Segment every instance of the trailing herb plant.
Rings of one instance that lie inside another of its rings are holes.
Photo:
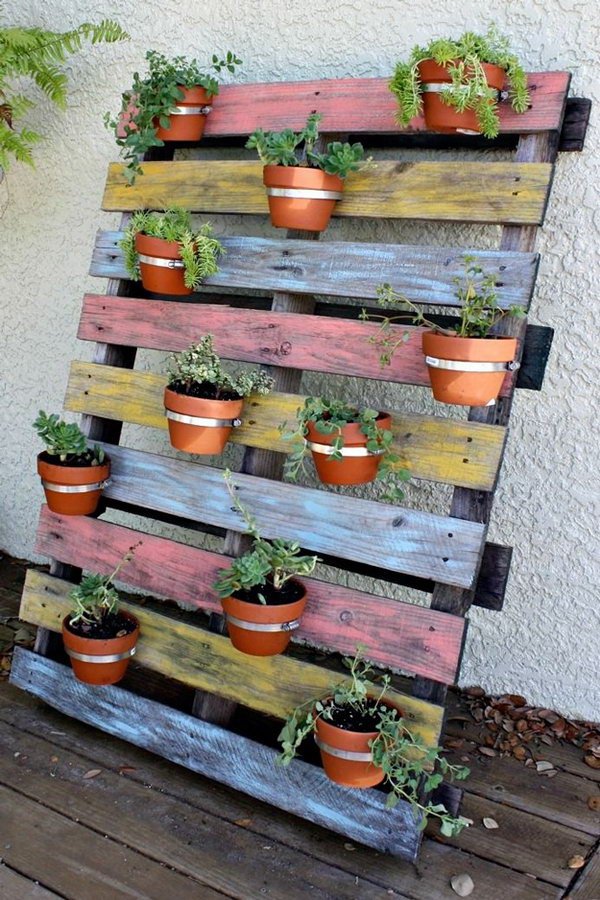
[[[89,574],[83,577],[80,583],[71,590],[69,598],[73,605],[73,609],[68,621],[70,630],[85,637],[105,638],[121,637],[134,629],[133,621],[119,614],[118,608],[119,594],[112,583],[122,568],[133,559],[136,550],[143,542],[141,541],[129,548],[116,567],[109,575]]]
[[[120,113],[115,118],[108,112],[104,119],[106,127],[114,131],[117,143],[126,162],[124,173],[128,183],[133,184],[137,176],[142,173],[140,159],[146,151],[155,146],[163,146],[164,142],[157,137],[157,127],[168,128],[170,111],[185,97],[180,88],[203,87],[210,98],[219,93],[219,85],[215,76],[226,70],[233,74],[242,61],[229,50],[222,59],[215,54],[206,69],[202,69],[196,59],[189,60],[182,56],[170,59],[157,51],[149,50],[146,54],[149,72],[144,76],[134,72],[132,87],[123,93]]]
[[[439,95],[443,102],[460,112],[474,110],[482,133],[489,138],[496,138],[499,127],[497,92],[488,86],[482,63],[492,64],[504,69],[509,88],[509,96],[512,107],[518,114],[526,111],[529,101],[526,74],[516,55],[510,50],[509,39],[499,34],[496,25],[491,23],[483,36],[468,31],[455,40],[449,39],[434,40],[424,47],[415,45],[407,62],[398,62],[389,87],[399,103],[398,122],[405,126],[422,111],[422,90],[418,68],[420,63],[430,59],[447,68],[452,81]]]
[[[503,309],[498,304],[498,296],[496,288],[496,276],[485,271],[477,262],[475,257],[465,254],[463,258],[463,275],[453,279],[460,310],[456,328],[444,328],[427,318],[420,307],[405,296],[395,291],[389,283],[381,284],[377,290],[378,303],[382,308],[407,311],[396,315],[377,315],[363,310],[361,314],[363,321],[375,319],[382,320],[378,333],[367,340],[375,344],[380,352],[380,361],[382,368],[390,364],[395,352],[410,337],[408,332],[397,333],[391,329],[393,324],[409,319],[411,324],[429,327],[434,331],[448,336],[464,338],[486,338],[494,327],[506,316],[522,317],[526,314],[524,308],[515,304]]]
[[[213,348],[213,335],[207,334],[197,343],[192,345],[180,353],[171,356],[168,365],[169,389],[189,396],[223,400],[240,399],[248,396],[253,393],[268,394],[273,388],[273,378],[261,369],[243,371],[237,374],[231,374],[223,370],[221,359]]]
[[[125,265],[132,280],[140,280],[141,276],[135,238],[138,233],[172,242],[180,243],[180,255],[184,265],[184,282],[186,287],[193,290],[198,288],[205,279],[219,272],[217,260],[225,252],[219,240],[213,237],[213,227],[207,222],[198,231],[194,230],[190,212],[182,207],[174,206],[162,212],[139,210],[134,212],[119,246],[124,251]]]
[[[252,549],[234,560],[228,569],[220,570],[213,588],[222,599],[233,595],[250,602],[257,601],[262,604],[291,601],[286,587],[292,579],[312,574],[319,560],[317,556],[300,555],[300,546],[297,542],[279,539],[267,540],[261,536],[256,519],[241,502],[236,494],[237,486],[234,481],[230,470],[226,469],[223,474],[228,491],[235,507],[245,524],[247,533],[252,539]]]
[[[260,128],[251,134],[246,144],[247,149],[256,149],[263,166],[296,166],[320,169],[330,175],[335,175],[343,179],[352,171],[358,170],[364,155],[363,144],[334,141],[328,144],[325,152],[318,152],[314,150],[318,137],[318,123],[323,119],[319,113],[312,113],[308,118],[305,127],[297,133],[290,129],[286,129],[280,132],[265,132]]]
[[[86,23],[66,32],[56,32],[37,27],[0,27],[0,168],[8,169],[12,158],[33,166],[32,146],[44,139],[41,134],[27,127],[17,129],[14,123],[35,106],[35,102],[12,85],[12,79],[29,78],[60,109],[66,109],[68,79],[61,67],[68,57],[82,49],[85,40],[93,44],[104,42],[110,43],[128,39],[129,35],[113,20],[104,20],[97,24]]]
[[[419,827],[424,830],[430,817],[440,819],[441,833],[445,836],[457,835],[467,824],[466,820],[452,816],[443,804],[423,803],[420,798],[421,791],[428,793],[436,789],[445,776],[459,780],[465,779],[470,772],[466,767],[451,765],[443,755],[442,747],[430,747],[418,736],[412,733],[406,722],[395,708],[384,702],[390,686],[390,676],[377,673],[363,655],[365,647],[358,645],[354,658],[343,658],[351,677],[332,686],[329,696],[309,699],[290,713],[278,737],[283,749],[277,759],[278,764],[286,766],[294,759],[302,742],[315,731],[319,719],[338,727],[354,731],[377,732],[377,736],[369,743],[373,756],[373,764],[383,771],[385,785],[390,789],[385,806],[392,809],[401,800],[407,801],[420,818]],[[378,691],[373,681],[380,681]]]
[[[51,457],[58,457],[59,463],[68,466],[95,466],[100,465],[105,461],[106,457],[104,450],[97,445],[88,448],[87,439],[76,423],[67,423],[59,418],[58,414],[49,415],[40,409],[37,419],[33,422],[33,426],[46,446],[46,453]]]
[[[346,425],[357,423],[367,439],[366,448],[373,453],[381,453],[380,464],[376,478],[386,482],[386,490],[382,499],[393,502],[403,499],[404,493],[398,485],[411,479],[409,471],[397,465],[401,458],[392,450],[393,434],[391,430],[381,428],[378,424],[379,413],[376,409],[366,408],[360,409],[339,400],[320,397],[307,397],[302,408],[297,409],[297,427],[294,431],[287,430],[287,422],[278,427],[283,439],[293,441],[294,447],[287,459],[284,468],[287,479],[295,482],[301,474],[308,474],[306,463],[310,450],[308,444],[309,426],[311,422],[319,433],[326,435],[335,435],[332,445],[332,453],[328,455],[327,460],[344,460],[342,452],[345,442],[342,430]]]

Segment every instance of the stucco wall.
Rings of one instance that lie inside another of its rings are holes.
[[[6,18],[17,25],[38,23],[61,29],[75,25],[84,17],[114,16],[133,34],[129,44],[87,50],[68,65],[72,78],[70,109],[62,115],[43,102],[30,116],[32,126],[47,133],[48,141],[37,149],[37,171],[14,165],[0,191],[2,372],[0,522],[0,545],[13,554],[34,559],[33,542],[41,494],[33,463],[39,445],[30,425],[38,409],[61,410],[70,359],[89,357],[90,350],[75,339],[82,292],[103,288],[86,274],[96,227],[116,224],[115,217],[98,212],[106,166],[116,151],[102,124],[103,111],[116,108],[120,93],[149,46],[170,54],[208,55],[215,49],[233,48],[244,60],[242,79],[249,81],[388,75],[396,59],[415,43],[434,35],[484,28],[480,4],[470,0],[425,0],[418,4],[388,0],[308,0],[292,6],[273,0],[160,0],[97,0],[84,14],[76,0],[46,0],[41,12],[38,0],[4,0]],[[473,610],[463,668],[462,683],[480,682],[490,690],[518,690],[535,702],[577,715],[600,720],[598,673],[600,565],[596,413],[599,403],[596,339],[599,268],[595,254],[600,219],[597,207],[600,164],[597,153],[598,119],[596,108],[585,153],[565,155],[558,162],[551,205],[538,246],[543,258],[531,320],[555,327],[556,337],[543,393],[518,392],[506,460],[496,501],[491,537],[516,547],[506,606],[502,614]],[[598,99],[598,15],[593,2],[550,0],[518,4],[501,0],[492,11],[530,69],[567,69],[573,72],[573,93]],[[429,240],[485,247],[493,236],[490,229],[423,230],[362,224],[357,233],[362,240]],[[425,410],[424,394],[386,387],[382,403]],[[339,391],[358,400],[373,400],[373,384],[339,379]],[[166,448],[166,440],[141,429],[127,429],[128,443]],[[409,502],[422,498],[434,508],[441,493],[414,485]],[[269,232],[269,227],[240,220],[227,222],[226,229]],[[336,224],[328,238],[356,236],[356,226]],[[148,353],[143,363],[154,368],[157,360]]]

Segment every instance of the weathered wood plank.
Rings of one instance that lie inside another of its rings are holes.
[[[573,885],[566,894],[567,900],[599,900],[600,896],[600,848],[597,848],[595,852],[587,862],[586,866],[578,875]]]
[[[385,794],[375,790],[352,791],[331,783],[319,768],[297,761],[284,771],[274,765],[275,751],[211,724],[134,695],[112,685],[99,691],[76,681],[66,667],[27,652],[16,652],[10,680],[68,715],[75,713],[79,719],[225,784],[345,835],[369,846],[411,859],[416,857],[420,840],[410,808],[402,802],[392,811],[384,811]]]
[[[376,166],[351,174],[346,181],[343,199],[336,204],[334,215],[372,218],[457,221],[487,223],[540,224],[543,220],[553,169],[551,165],[543,163],[479,162],[404,162],[378,161]],[[122,163],[110,164],[102,208],[108,211],[129,211],[141,208],[163,209],[166,196],[171,204],[177,204],[198,212],[257,214],[267,214],[267,200],[262,180],[262,166],[258,162],[182,160],[171,162],[149,162],[144,164],[144,173],[131,188],[124,177]]]
[[[476,578],[485,539],[485,527],[480,524],[320,490],[280,483],[238,473],[239,496],[257,518],[264,536],[296,540],[305,548],[357,560],[450,584],[471,588]],[[220,470],[186,461],[108,445],[103,445],[112,458],[111,482],[103,491],[107,497],[144,506],[148,511],[157,510],[237,531],[244,530],[239,515],[233,510]]]
[[[348,78],[295,82],[223,85],[215,99],[212,112],[207,118],[205,137],[247,135],[260,126],[266,130],[279,130],[285,128],[302,129],[309,113],[316,110],[323,115],[322,132],[395,133],[426,130],[423,118],[414,119],[408,128],[402,129],[396,121],[397,103],[388,86],[389,78],[379,78]],[[528,73],[528,83],[531,93],[531,108],[521,115],[516,114],[508,103],[500,103],[500,133],[524,133],[559,129],[563,108],[570,81],[570,72]]]
[[[417,303],[457,306],[454,279],[462,274],[465,248],[409,245],[297,240],[287,240],[242,236],[221,236],[220,240],[226,252],[219,262],[220,272],[203,282],[207,286],[270,290],[369,299],[375,299],[377,286],[387,281]],[[499,306],[507,307],[514,303],[528,306],[534,284],[538,259],[536,254],[501,253],[493,251],[469,251],[486,271],[497,274]],[[94,276],[125,279],[129,277],[119,243],[124,232],[98,230],[89,273]],[[93,335],[95,340],[106,335]]]
[[[307,699],[324,693],[344,676],[325,668],[284,655],[273,657],[250,657],[235,650],[228,638],[137,604],[122,601],[122,608],[135,614],[140,622],[141,632],[136,651],[136,661],[141,665],[195,688],[209,691],[278,718],[285,718],[292,708]],[[68,593],[71,587],[68,583],[41,572],[29,570],[21,603],[21,617],[26,621],[58,632],[69,607]],[[414,728],[431,745],[438,740],[444,708],[392,691],[389,698],[398,704]]]
[[[369,647],[369,657],[382,665],[399,668],[449,683],[454,682],[465,624],[463,618],[430,612],[428,608],[397,601],[306,577],[309,600],[300,628],[291,639],[351,654],[359,642]],[[189,606],[220,613],[222,606],[211,588],[218,570],[228,565],[231,558],[89,517],[69,517],[56,515],[44,506],[41,513],[35,551],[45,556],[59,556],[65,562],[78,564],[89,571],[109,574],[130,546],[142,541],[133,559],[120,576],[123,581],[149,593],[164,596]]]
[[[591,112],[592,100],[585,98],[571,97],[566,100],[565,116],[559,138],[558,152],[581,152],[584,148],[585,140]]]
[[[0,866],[0,896],[6,898],[6,900],[53,900],[60,896],[52,891],[48,890],[39,883],[22,876],[2,863]]]
[[[394,447],[401,458],[398,464],[411,470],[413,477],[489,491],[494,486],[506,436],[505,429],[474,425],[441,417],[393,414]],[[65,409],[165,430],[167,426],[163,404],[165,377],[154,373],[127,370],[73,361],[65,401]],[[233,430],[231,436],[233,442],[288,454],[291,448],[290,442],[283,440],[278,429],[283,422],[293,423],[304,396],[274,393],[266,396],[255,395],[246,402],[242,426]]]

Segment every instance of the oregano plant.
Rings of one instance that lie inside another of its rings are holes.
[[[262,369],[246,370],[233,374],[224,370],[221,359],[214,349],[213,336],[207,333],[198,343],[191,345],[183,351],[170,357],[168,365],[169,388],[179,393],[197,396],[197,387],[212,387],[215,399],[229,399],[244,398],[253,393],[268,394],[273,388],[273,378]]]

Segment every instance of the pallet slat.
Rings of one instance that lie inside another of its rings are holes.
[[[296,82],[224,85],[213,104],[213,111],[207,118],[205,133],[207,137],[221,137],[249,134],[260,126],[266,130],[302,129],[308,114],[316,110],[323,115],[321,132],[366,133],[400,133],[426,130],[424,120],[420,118],[413,120],[408,128],[401,128],[397,122],[397,103],[388,86],[389,78],[347,78]],[[557,72],[528,73],[528,83],[531,93],[531,108],[521,115],[515,113],[509,103],[500,103],[500,134],[556,130],[560,128],[571,73]]]
[[[277,718],[284,718],[299,703],[327,692],[332,682],[342,681],[344,676],[325,668],[284,655],[269,657],[251,657],[237,651],[226,637],[137,604],[121,601],[121,607],[138,617],[141,628],[136,653],[136,661],[147,668],[194,688],[211,692]],[[60,631],[62,621],[70,608],[68,597],[72,584],[44,573],[28,570],[19,614],[24,620],[53,631]],[[412,725],[428,744],[436,744],[441,728],[444,708],[392,690],[389,701],[396,702]]]
[[[231,237],[224,236],[220,238],[226,253],[219,261],[220,272],[204,282],[208,286],[317,294],[375,300],[377,286],[386,281],[416,302],[456,306],[454,278],[463,274],[464,248],[385,244],[289,240],[241,236]],[[529,306],[538,263],[538,254],[500,253],[496,251],[468,251],[486,271],[497,274],[499,306],[505,307],[515,304]],[[129,275],[124,264],[123,252],[118,245],[124,234],[118,231],[99,231],[96,236],[90,272],[93,276],[128,279]]]
[[[309,599],[300,628],[291,639],[351,655],[359,642],[369,647],[369,657],[384,666],[398,668],[448,683],[454,682],[460,655],[466,620],[441,613],[432,613],[428,608],[370,594],[310,578],[305,578]],[[60,517],[44,506],[41,513],[35,550],[40,553],[100,574],[109,574],[130,546],[142,541],[133,560],[123,571],[119,580],[150,593],[161,595],[187,605],[215,612],[221,612],[220,603],[212,588],[217,571],[230,563],[228,557],[96,519],[85,517]]]
[[[66,667],[17,647],[14,655],[11,682],[37,696],[58,710],[161,756],[236,789],[372,847],[415,860],[421,839],[408,804],[401,803],[392,811],[384,810],[385,794],[376,790],[354,791],[340,787],[329,781],[320,768],[297,760],[285,770],[275,766],[275,751],[212,724],[128,692],[116,686],[95,689],[76,681]]]
[[[400,464],[410,468],[414,477],[455,485],[459,484],[488,491],[493,487],[502,455],[506,434],[504,429],[469,424],[465,421],[418,415],[394,415],[395,448],[401,456]],[[165,430],[167,426],[163,404],[165,377],[161,375],[75,361],[72,365],[65,400],[65,409]],[[302,395],[273,393],[266,396],[255,395],[246,401],[242,426],[233,430],[231,436],[233,442],[288,454],[292,444],[282,439],[277,427],[286,421],[291,425],[304,399]]]
[[[476,579],[487,529],[480,524],[377,502],[236,473],[240,499],[255,515],[265,537],[296,540],[304,547],[317,553],[322,552],[461,587],[472,588]],[[111,481],[104,491],[105,497],[145,508],[148,512],[157,511],[235,531],[242,531],[243,525],[229,498],[220,469],[112,445],[101,444],[112,459]]]
[[[334,215],[372,218],[455,221],[478,223],[542,224],[554,166],[546,163],[478,162],[401,162],[379,161],[375,167],[351,174],[346,181],[343,199],[336,204]],[[141,208],[163,209],[166,201],[199,212],[257,214],[267,214],[267,203],[260,162],[182,160],[172,162],[146,162],[133,188],[127,184],[121,163],[110,164],[102,207],[108,211],[130,211]]]

